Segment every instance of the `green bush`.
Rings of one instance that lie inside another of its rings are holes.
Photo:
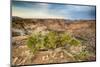
[[[78,54],[74,56],[76,60],[84,60],[88,59],[89,55],[89,52],[87,51],[83,51]]]
[[[78,40],[74,38],[69,42],[70,45],[77,46],[81,44],[82,43]]]
[[[60,35],[60,41],[62,46],[67,45],[65,44],[69,44],[69,42],[70,42],[72,38],[71,35],[68,34],[68,33],[64,33]]]
[[[46,39],[46,44],[44,44],[48,47],[46,48],[56,48],[57,36],[55,32],[50,32],[46,35],[47,41]]]
[[[41,35],[43,34],[41,32],[36,34],[32,34],[28,39],[27,44],[30,49],[33,53],[41,49],[54,49],[58,47],[59,44],[61,47],[65,47],[68,43],[71,47],[71,45],[77,46],[81,44],[81,42],[73,37],[67,33],[66,32],[60,33],[55,32],[51,31],[45,35]]]

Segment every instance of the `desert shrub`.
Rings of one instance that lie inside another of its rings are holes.
[[[69,42],[70,42],[72,38],[71,35],[68,34],[68,33],[64,33],[60,35],[60,41],[62,46],[67,45],[65,44],[69,44]]]
[[[70,45],[77,46],[81,44],[81,42],[75,38],[72,38],[70,42],[69,43]]]
[[[73,45],[75,46],[80,45],[81,42],[73,37],[67,33],[65,32],[61,33],[53,32],[55,31],[51,31],[45,35],[42,35],[41,31],[40,33],[30,35],[27,42],[28,47],[30,48],[33,53],[39,50],[44,49],[54,49],[58,47],[59,44],[60,46],[61,47],[65,47],[68,43],[70,46]]]
[[[47,37],[46,44],[47,48],[56,48],[57,36],[55,32],[50,32],[45,36]]]
[[[33,35],[29,37],[27,43],[27,45],[33,53],[35,52],[36,48],[35,47],[37,43],[37,39],[35,35]]]
[[[84,60],[88,59],[89,55],[89,52],[87,51],[82,51],[78,54],[77,54],[74,56],[76,60]]]

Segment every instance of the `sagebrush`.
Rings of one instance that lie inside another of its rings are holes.
[[[54,49],[60,47],[66,47],[68,45],[73,46],[77,46],[81,44],[81,42],[77,39],[69,34],[65,32],[61,33],[53,32],[55,31],[50,31],[50,32],[44,35],[40,32],[39,33],[30,35],[28,39],[27,44],[30,49],[33,53],[39,50],[45,49],[49,50],[47,49]]]

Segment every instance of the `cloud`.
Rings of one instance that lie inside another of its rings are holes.
[[[12,7],[12,14],[13,16],[19,16],[24,18],[64,18],[64,16],[60,15],[59,13],[58,14],[56,14],[57,11],[52,10],[48,8],[52,5],[46,4],[46,3],[17,3],[15,6]],[[20,7],[19,4],[20,4]],[[18,5],[18,6],[17,6]],[[53,12],[52,12],[53,11]]]
[[[15,16],[19,16],[25,18],[65,18],[65,17],[60,15],[52,14],[48,12],[50,10],[48,9],[44,9],[41,11],[40,9],[39,11],[35,10],[23,11],[24,10],[20,11],[22,10],[18,11],[14,11],[11,13]]]

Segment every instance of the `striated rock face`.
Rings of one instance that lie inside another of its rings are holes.
[[[96,26],[95,25],[95,21],[94,20],[80,21],[75,21],[60,19],[25,19],[19,18],[15,17],[17,18],[13,17],[15,18],[11,20],[13,20],[12,25],[12,30],[13,34],[14,32],[18,33],[19,31],[20,35],[22,35],[29,34],[33,32],[34,30],[38,30],[36,31],[40,30],[43,31],[41,30],[46,30],[61,31],[66,31],[73,32],[77,30],[84,29],[85,27],[85,29],[90,27],[92,25]]]
[[[95,20],[85,20],[75,21],[60,19],[25,19],[18,17],[13,17],[12,20],[12,64],[14,65],[18,65],[33,64],[37,64],[54,63],[68,62],[85,61],[90,61],[95,60],[96,55],[95,57],[96,43],[95,45],[96,39],[95,41],[96,37],[96,33]],[[73,36],[78,39],[82,42],[82,45],[80,46],[76,46],[78,47],[71,46],[71,47],[67,49],[66,47],[64,48],[56,48],[55,50],[41,51],[36,52],[36,54],[32,54],[27,46],[27,38],[28,38],[30,34],[34,33],[34,34],[38,32],[42,32],[43,35],[44,33],[44,35],[50,31],[55,31],[59,33],[62,32],[67,32],[71,34]],[[83,52],[81,51],[86,51],[90,54],[86,55],[86,52],[81,53]]]

